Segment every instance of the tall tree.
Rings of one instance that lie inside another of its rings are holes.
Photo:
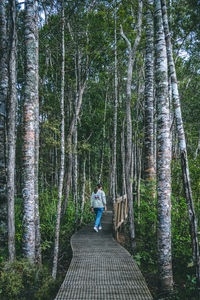
[[[34,186],[35,196],[35,247],[36,253],[35,251],[35,256],[36,262],[40,264],[42,262],[41,251],[41,246],[40,225],[39,204],[38,186],[38,182],[39,162],[39,59],[38,55],[39,47],[38,24],[38,1],[35,1],[36,8],[35,13],[35,27],[36,49],[36,66],[35,64],[36,70],[36,84],[35,89],[36,87],[35,94],[36,92],[35,103],[35,174],[34,178],[35,182]]]
[[[153,0],[148,0],[148,4],[146,14],[146,44],[145,67],[145,95],[144,93],[145,99],[145,126],[144,149],[144,176],[147,181],[152,182],[155,178],[155,172],[154,165],[155,167],[154,152],[154,53],[153,30]]]
[[[10,15],[9,13],[10,21],[10,26],[9,49],[10,49],[9,54],[9,91],[8,96],[9,94],[8,103],[8,155],[7,178],[7,187],[8,209],[8,244],[9,260],[13,261],[15,257],[15,215],[14,208],[15,186],[15,162],[16,126],[16,111],[17,99],[16,76],[16,59],[17,45],[16,22],[16,0],[9,0]]]
[[[62,33],[62,57],[61,78],[61,98],[60,102],[61,118],[61,156],[60,167],[59,180],[58,193],[57,214],[56,222],[55,239],[54,252],[53,263],[52,276],[55,280],[57,272],[57,267],[59,248],[59,244],[60,224],[61,210],[62,192],[63,188],[64,172],[65,150],[65,136],[64,132],[65,128],[64,109],[64,101],[65,79],[65,42],[64,38],[65,32],[65,25],[64,4],[64,0],[62,2],[62,29],[61,27]]]
[[[134,218],[133,209],[133,202],[132,187],[131,170],[132,144],[132,129],[131,106],[131,91],[132,79],[133,67],[136,56],[136,51],[138,47],[141,37],[142,16],[143,0],[138,0],[138,9],[137,20],[136,29],[137,27],[136,37],[133,46],[124,33],[121,25],[121,32],[120,30],[121,35],[127,43],[128,51],[128,66],[127,75],[126,98],[126,120],[127,126],[126,149],[126,161],[125,165],[126,183],[126,189],[128,202],[129,214],[129,225],[131,240],[131,246],[134,251],[136,247],[135,236]]]
[[[116,170],[117,144],[117,121],[118,101],[118,79],[117,60],[117,13],[116,0],[115,2],[115,17],[114,15],[115,23],[114,37],[115,45],[114,51],[115,53],[114,72],[115,80],[114,79],[115,84],[114,109],[113,128],[113,146],[112,165],[112,200],[113,204],[115,203],[116,199],[116,177],[117,173]]]
[[[0,227],[5,229],[7,211],[6,210],[7,199],[6,194],[6,138],[5,140],[6,132],[6,108],[8,88],[8,77],[7,44],[7,29],[6,31],[7,26],[6,5],[6,1],[2,0],[0,3]],[[1,240],[2,242],[6,240],[2,234]]]
[[[163,23],[167,48],[167,52],[169,68],[169,75],[171,79],[172,98],[174,106],[178,135],[180,155],[181,157],[181,162],[183,182],[183,186],[186,198],[189,218],[190,224],[190,232],[191,236],[192,248],[193,260],[196,271],[196,276],[198,285],[200,288],[200,271],[199,250],[198,231],[197,222],[194,205],[191,185],[189,168],[185,135],[183,123],[178,85],[175,66],[173,56],[173,50],[169,28],[168,21],[166,2],[166,0],[161,0],[162,6],[163,19]]]
[[[86,179],[86,158],[84,158],[83,165],[82,183],[81,199],[81,215],[80,224],[81,224],[83,220],[83,216],[85,201],[85,195]]]
[[[161,0],[156,0],[155,3],[155,69],[156,91],[157,115],[157,195],[158,217],[157,232],[158,254],[158,262],[160,285],[161,292],[165,294],[169,294],[173,288],[172,262],[171,251],[171,149],[170,126],[170,117],[168,93],[168,76],[167,55],[161,7]]]
[[[25,3],[25,44],[26,54],[25,58],[26,62],[26,76],[24,98],[24,125],[23,148],[23,192],[22,190],[23,198],[23,209],[24,213],[23,218],[23,247],[24,255],[33,263],[35,260],[35,200],[34,195],[35,179],[35,109],[36,89],[35,91],[36,83],[36,53],[37,45],[35,33],[36,24],[35,13],[36,8],[36,4],[34,0],[27,0]]]

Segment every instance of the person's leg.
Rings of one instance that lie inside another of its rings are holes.
[[[100,222],[103,211],[103,208],[98,208],[96,219],[95,223],[95,227],[100,226]]]

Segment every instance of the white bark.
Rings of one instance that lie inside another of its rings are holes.
[[[116,9],[117,9],[115,6],[115,29],[114,33],[115,43],[115,50],[114,48],[115,54],[115,65],[114,63],[115,69],[115,92],[114,109],[113,128],[113,146],[112,165],[112,198],[113,206],[116,200],[116,194],[117,190],[116,186],[116,180],[117,174],[116,170],[117,162],[116,164],[117,156],[117,123],[118,103],[118,71],[117,66],[118,62],[117,57],[117,32],[116,34],[117,26],[117,22]],[[116,6],[116,1],[115,4]]]
[[[126,165],[125,169],[126,175],[126,189],[128,202],[129,220],[129,227],[131,239],[131,245],[133,252],[136,248],[135,233],[134,222],[133,201],[132,188],[131,167],[132,145],[132,130],[131,107],[131,91],[132,79],[133,67],[136,55],[136,51],[138,47],[141,38],[141,34],[142,16],[143,1],[138,0],[138,6],[137,23],[136,27],[137,29],[136,38],[133,47],[128,39],[124,33],[121,25],[121,32],[120,30],[121,35],[127,44],[129,54],[128,61],[127,79],[126,96],[126,115],[127,129],[126,152]]]
[[[59,179],[58,194],[57,212],[56,225],[55,237],[54,254],[53,263],[52,276],[55,280],[55,277],[56,279],[59,248],[59,242],[60,226],[61,208],[62,194],[63,186],[64,172],[65,150],[65,137],[64,133],[65,129],[64,110],[64,99],[65,77],[65,43],[64,39],[65,29],[64,5],[64,0],[62,2],[62,58],[61,79],[61,98],[60,102],[61,116],[61,155]]]
[[[157,230],[158,256],[158,267],[161,293],[169,295],[173,288],[172,262],[171,249],[171,149],[170,126],[170,118],[168,92],[168,75],[167,56],[163,25],[161,6],[160,0],[156,0],[155,5],[155,64],[156,90],[157,112],[157,207],[158,205]]]
[[[154,53],[153,49],[154,45],[153,40],[153,11],[152,13],[153,5],[153,0],[148,0],[148,6],[146,16],[146,44],[145,67],[145,126],[144,149],[144,176],[147,181],[151,182],[155,179],[155,175],[154,142]]]
[[[106,131],[105,131],[106,129],[105,124],[106,120],[106,116],[107,102],[107,96],[108,98],[107,94],[108,92],[106,91],[105,103],[104,110],[104,117],[103,130],[103,134],[102,149],[101,159],[100,172],[98,181],[100,184],[102,177],[103,173],[104,159],[104,151],[105,145]]]
[[[187,153],[186,142],[183,123],[182,116],[180,100],[175,66],[173,57],[173,53],[171,39],[169,29],[166,4],[166,0],[162,0],[161,3],[162,3],[163,23],[165,32],[165,36],[167,47],[167,51],[169,67],[169,74],[171,79],[172,93],[172,98],[174,105],[175,113],[177,128],[178,133],[179,147],[181,158],[181,163],[183,178],[183,185],[187,203],[189,219],[190,223],[190,232],[191,236],[192,248],[193,260],[196,272],[197,283],[200,288],[200,272],[199,251],[198,230],[196,216],[193,199],[191,186],[189,169]]]
[[[23,197],[23,207],[24,211],[23,220],[23,251],[25,256],[33,263],[35,260],[35,210],[34,187],[34,180],[35,172],[34,174],[35,160],[35,101],[36,93],[35,95],[36,77],[36,52],[37,44],[36,46],[35,27],[35,0],[27,0],[25,4],[25,35],[26,57],[26,79],[25,88],[24,111],[24,132],[23,155],[24,168],[23,169],[23,189],[22,193]]]
[[[6,225],[7,207],[6,184],[6,108],[8,88],[8,78],[7,43],[7,29],[6,31],[7,26],[6,5],[6,1],[2,0],[0,3],[0,226],[2,230],[2,234],[0,237],[0,242],[4,243],[6,239],[5,234],[7,230]]]
[[[36,84],[35,111],[35,188],[35,220],[35,258],[36,262],[40,264],[42,263],[41,250],[41,245],[40,226],[40,222],[39,205],[38,184],[39,162],[39,55],[39,46],[38,25],[38,1],[36,1],[35,23],[35,27],[36,47]]]
[[[83,216],[85,201],[85,195],[86,179],[86,174],[85,170],[86,164],[86,159],[84,159],[83,166],[83,172],[82,177],[83,175],[82,181],[82,185],[81,200],[81,216],[80,223],[81,225],[83,220]]]
[[[11,0],[9,4],[10,4],[10,33],[11,31],[10,38],[10,42],[9,65],[9,95],[8,104],[9,102],[8,111],[8,158],[7,181],[7,187],[8,209],[8,244],[9,260],[12,261],[15,259],[15,214],[14,210],[15,184],[15,167],[16,145],[16,113],[17,99],[16,76],[17,43],[16,24],[16,4],[15,0]]]

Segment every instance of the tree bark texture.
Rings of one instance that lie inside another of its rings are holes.
[[[14,208],[15,186],[15,170],[16,136],[16,112],[17,100],[16,77],[17,41],[16,24],[16,0],[9,0],[10,16],[10,37],[9,42],[10,40],[9,63],[9,76],[8,109],[8,155],[7,178],[7,187],[8,209],[8,246],[9,260],[12,261],[15,259],[15,215]]]
[[[194,159],[196,160],[199,152],[200,150],[200,132],[199,130],[198,144],[195,152]]]
[[[73,138],[73,150],[74,148],[73,155],[73,191],[74,195],[75,213],[75,224],[77,230],[78,222],[78,164],[77,147],[78,138],[77,127],[77,120],[76,120],[74,129]],[[77,100],[75,106],[75,108],[77,104]]]
[[[170,127],[170,114],[169,110],[168,87],[167,56],[163,25],[161,6],[160,0],[156,0],[155,3],[155,68],[156,90],[157,112],[157,197],[158,215],[157,232],[158,254],[158,263],[160,286],[161,293],[169,295],[173,288],[172,262],[171,249],[171,150]]]
[[[114,70],[115,75],[115,90],[114,107],[113,126],[113,146],[112,165],[112,198],[113,206],[116,200],[116,191],[117,193],[116,184],[116,178],[117,174],[116,170],[117,156],[117,122],[118,102],[118,77],[117,62],[118,64],[117,57],[117,35],[116,31],[117,29],[117,25],[116,6],[115,9],[115,33],[114,31],[115,47],[114,51],[115,53],[115,63],[114,65],[115,71]]]
[[[198,230],[196,217],[193,199],[191,185],[189,169],[187,153],[186,142],[183,123],[182,116],[180,100],[177,81],[175,65],[174,63],[172,46],[169,28],[166,4],[166,0],[161,1],[162,4],[163,22],[167,47],[167,51],[169,67],[169,74],[171,79],[172,93],[172,98],[174,105],[176,121],[177,128],[178,134],[179,146],[181,158],[181,163],[183,179],[183,186],[186,198],[188,210],[189,219],[190,223],[190,232],[191,236],[192,248],[193,260],[196,271],[196,276],[198,285],[200,288],[200,272],[199,251]]]
[[[26,63],[26,80],[25,85],[24,108],[24,129],[23,152],[23,192],[22,190],[23,198],[23,208],[24,212],[23,217],[23,248],[24,256],[29,259],[33,263],[35,260],[35,200],[34,196],[35,172],[35,101],[36,95],[35,91],[36,83],[36,52],[37,46],[36,42],[35,29],[36,25],[35,20],[35,9],[36,9],[34,0],[27,0],[25,4],[25,39],[26,57],[25,55]]]
[[[81,216],[80,223],[81,225],[83,220],[83,216],[85,201],[85,195],[86,179],[86,159],[84,159],[83,164],[82,184],[81,200]]]
[[[104,160],[105,143],[106,133],[106,129],[105,125],[106,119],[107,101],[107,96],[108,98],[107,92],[106,90],[105,104],[104,109],[104,116],[103,131],[103,137],[102,148],[101,159],[100,172],[98,182],[100,183],[102,179],[103,172]]]
[[[73,154],[72,156],[71,144],[69,148],[68,158],[68,162],[66,178],[65,183],[65,193],[64,197],[63,212],[63,216],[66,212],[67,206],[69,197],[71,184],[72,170]]]
[[[0,226],[2,234],[0,238],[0,242],[5,242],[6,238],[4,234],[7,230],[6,220],[7,212],[6,183],[6,138],[5,140],[6,132],[6,108],[8,88],[8,77],[7,44],[7,29],[6,31],[7,26],[6,5],[6,1],[2,0],[0,3]]]
[[[148,0],[148,6],[146,16],[146,44],[145,67],[145,122],[145,126],[144,149],[144,178],[150,182],[155,180],[154,145],[154,54],[153,22],[153,11],[152,13],[153,5],[153,0]]]
[[[123,120],[123,122],[121,134],[121,153],[122,169],[122,195],[125,195],[126,193],[126,189],[125,172],[125,140],[124,136],[125,128],[124,129],[125,125],[125,120]]]
[[[39,109],[39,56],[38,58],[39,50],[39,46],[38,25],[38,2],[36,1],[35,22],[35,27],[36,49],[36,85],[36,89],[35,94],[36,92],[35,103],[35,179],[34,177],[35,182],[34,185],[35,193],[34,198],[35,196],[35,258],[36,262],[40,264],[42,263],[41,250],[41,245],[40,226],[40,222],[39,205],[38,184],[39,162]]]
[[[57,213],[56,222],[55,239],[54,252],[53,263],[52,276],[55,280],[55,277],[56,279],[59,248],[59,239],[60,229],[61,207],[62,195],[63,185],[64,173],[65,151],[65,137],[64,132],[65,128],[64,111],[64,99],[65,77],[65,45],[64,41],[65,27],[64,6],[64,1],[62,1],[62,52],[62,56],[61,77],[61,98],[60,102],[61,118],[61,150],[59,179],[58,194]]]
[[[139,44],[141,38],[141,34],[142,16],[143,1],[138,0],[138,4],[137,25],[136,24],[137,31],[136,38],[133,47],[128,39],[125,35],[121,25],[121,35],[127,43],[129,55],[128,60],[127,80],[126,93],[126,117],[127,127],[126,150],[126,161],[125,165],[126,183],[126,188],[128,204],[129,218],[129,227],[130,231],[131,241],[132,250],[134,251],[136,247],[135,236],[134,218],[133,207],[132,183],[131,172],[131,166],[132,144],[132,130],[131,107],[131,89],[132,79],[133,67],[136,55],[136,51]]]

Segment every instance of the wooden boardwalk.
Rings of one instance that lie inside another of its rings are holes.
[[[103,230],[97,233],[94,231],[92,226],[87,226],[80,230],[71,237],[71,242],[73,253],[73,257],[64,281],[59,291],[55,300],[62,300],[66,299],[71,300],[147,300],[153,299],[150,293],[143,276],[140,271],[136,263],[128,252],[112,238],[112,211],[107,211],[102,218],[102,224]]]

